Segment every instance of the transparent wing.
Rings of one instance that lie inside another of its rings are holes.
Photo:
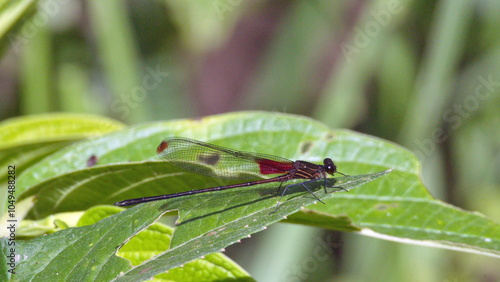
[[[287,159],[275,156],[257,153],[236,151],[231,149],[199,141],[186,138],[176,137],[171,137],[162,141],[157,150],[158,156],[162,159],[189,171],[218,178],[229,179],[247,179],[270,174],[286,174],[293,166],[294,162]]]

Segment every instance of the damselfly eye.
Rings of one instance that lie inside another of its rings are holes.
[[[337,170],[336,166],[333,161],[329,158],[325,158],[324,160],[324,164],[325,170],[328,174],[334,175],[333,174],[338,171]]]

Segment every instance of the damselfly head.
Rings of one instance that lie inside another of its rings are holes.
[[[337,168],[333,161],[329,158],[325,158],[324,160],[324,164],[325,170],[328,174],[333,175],[335,173],[337,173],[346,176],[346,175],[338,171],[337,172]]]
[[[325,158],[323,162],[324,164],[325,171],[329,174],[332,175],[336,172],[337,172],[337,168],[333,161],[329,158]]]

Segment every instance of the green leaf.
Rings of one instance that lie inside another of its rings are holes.
[[[42,141],[62,141],[80,139],[87,137],[103,134],[124,127],[121,123],[107,118],[91,115],[58,113],[56,114],[43,114],[9,119],[0,123],[0,149],[10,148],[14,146],[27,145],[32,145]]]
[[[114,254],[121,244],[155,221],[158,215],[157,211],[151,210],[144,210],[140,211],[131,209],[118,215],[100,221],[93,225],[67,229],[45,236],[39,237],[29,241],[18,241],[17,253],[23,254],[17,263],[16,274],[15,278],[20,281],[33,280],[63,281],[74,280],[90,280],[109,281],[122,271],[126,271],[130,266],[127,260],[118,257]],[[138,223],[133,226],[129,223]]]
[[[264,229],[268,226],[279,221],[296,212],[303,207],[316,202],[316,198],[311,195],[300,185],[294,185],[284,197],[276,197],[274,184],[266,184],[254,189],[247,188],[223,191],[219,193],[206,193],[183,198],[176,198],[151,204],[144,204],[150,209],[179,209],[179,215],[175,235],[172,239],[170,250],[125,273],[118,281],[135,281],[145,279],[155,274],[183,264],[187,261],[215,252],[223,251],[225,247]],[[376,174],[352,176],[335,179],[328,179],[328,187],[339,186],[348,191],[356,187],[371,181],[385,174],[390,171],[383,171]],[[322,200],[333,197],[335,193],[325,193],[321,186],[325,181],[319,180],[308,183],[309,189],[317,190],[314,194]],[[335,188],[337,192],[343,190]]]
[[[110,119],[92,115],[55,113],[57,114],[43,114],[9,119],[0,123],[0,164],[2,167],[15,166],[16,177],[19,176],[32,165],[38,162],[45,157],[78,140],[107,133],[122,128],[122,124],[116,121]],[[7,196],[7,170],[0,171],[0,189],[2,197]],[[16,192],[21,194],[22,190],[17,189]],[[5,200],[1,200],[3,205]],[[0,211],[4,211],[3,206]]]
[[[28,241],[17,241],[15,248],[17,254],[23,254],[21,260],[15,263],[19,266],[14,270],[18,273],[14,276],[17,280],[44,279],[64,281],[73,280],[105,279],[107,281],[118,275],[120,269],[131,269],[126,261],[114,255],[117,249],[125,240],[128,242],[119,249],[118,255],[129,260],[133,265],[137,265],[168,248],[172,232],[171,228],[159,223],[155,223],[141,232],[141,228],[151,223],[164,212],[156,210],[150,210],[157,215],[152,217],[147,211],[135,212],[131,209],[119,214],[122,208],[106,206],[99,206],[90,209],[81,216],[78,225],[83,227],[69,229]],[[180,268],[156,276],[155,278],[176,281],[181,281],[189,277],[194,278],[198,276],[205,280],[242,279],[251,280],[247,273],[223,254],[215,253],[207,256],[203,259],[193,261]],[[129,228],[125,232],[117,231],[133,222],[141,222],[140,225]],[[7,239],[1,239],[2,253],[8,254]],[[31,261],[23,258],[35,258],[37,263]],[[88,269],[75,269],[76,266]],[[94,258],[89,262],[89,258]]]
[[[0,259],[0,262],[2,266],[0,273],[0,281],[8,281],[11,276],[15,270],[16,260],[16,254],[15,250],[12,245],[15,239],[10,240],[6,237],[2,237],[0,240],[0,248],[3,254]]]
[[[15,44],[21,44],[26,41],[32,36],[33,31],[25,32],[21,31],[19,35],[8,35],[16,28],[22,27],[20,26],[26,23],[25,18],[33,14],[38,1],[34,0],[17,0],[13,1],[0,1],[0,49],[3,49],[8,43],[12,44],[13,49],[19,52],[19,47]],[[35,25],[31,22],[26,22],[32,26],[29,26],[33,29]]]
[[[375,194],[343,194],[332,200],[326,201],[327,205],[315,205],[301,212],[316,216],[314,223],[304,215],[298,214],[291,216],[287,222],[319,226],[334,230],[339,230],[335,226],[331,226],[316,223],[336,219],[339,213],[351,220],[351,224],[360,228],[360,234],[383,239],[405,243],[450,249],[481,254],[500,258],[500,226],[489,219],[478,213],[465,211],[434,199],[430,199],[400,195],[396,190],[391,194],[383,196]],[[392,175],[381,181],[394,181],[397,176]],[[403,179],[398,179],[403,187],[408,187]]]
[[[160,278],[166,280],[179,281],[186,280],[186,277],[191,277],[191,280],[197,280],[196,277],[200,275],[199,280],[219,280],[235,278],[248,278],[248,274],[224,255],[219,253],[215,253],[207,256],[203,259],[193,261],[180,268],[175,269],[155,276],[155,278]],[[117,253],[120,256],[129,260],[134,265],[138,265],[155,255],[157,255],[168,249],[173,231],[173,229],[165,225],[159,223],[155,223],[130,239]],[[108,206],[99,206],[90,209],[81,217],[78,225],[81,226],[94,224],[100,220],[115,214],[123,210],[123,208],[112,207]]]
[[[49,234],[69,227],[76,226],[76,224],[84,212],[71,212],[65,213],[53,214],[45,218],[38,220],[26,220],[21,221],[16,233],[17,238],[41,236],[45,234]]]
[[[361,234],[405,242],[465,250],[500,257],[500,237],[499,226],[481,215],[461,210],[433,199],[420,182],[418,160],[407,150],[389,142],[349,131],[339,130],[333,131],[312,120],[295,116],[271,113],[251,112],[221,115],[202,119],[145,124],[108,134],[91,142],[76,143],[48,157],[29,169],[19,181],[19,188],[25,190],[23,197],[34,196],[36,200],[29,214],[30,218],[40,218],[54,213],[87,209],[92,206],[132,198],[165,194],[232,183],[187,173],[178,167],[159,161],[155,153],[156,146],[167,136],[182,136],[197,139],[240,150],[265,153],[320,163],[324,157],[332,157],[340,171],[351,176],[329,179],[327,184],[348,189],[364,184],[359,188],[346,192],[332,188],[327,195],[321,187],[323,181],[309,183],[316,196],[324,200],[326,205],[319,203],[311,205],[316,199],[299,185],[291,188],[281,200],[282,204],[277,212],[273,213],[280,198],[275,196],[277,184],[269,184],[182,197],[136,206],[123,212],[145,213],[155,219],[169,210],[179,210],[179,218],[170,250],[131,270],[120,269],[127,274],[119,279],[132,280],[146,278],[223,248],[248,236],[289,215],[287,221],[340,230],[360,230]],[[143,226],[147,216],[123,224],[135,230],[138,225]],[[97,157],[97,165],[88,168],[85,160],[92,155]],[[386,169],[392,169],[391,173],[376,181],[368,182],[385,173]],[[108,236],[122,236],[111,232]],[[308,207],[296,213],[303,205]]]

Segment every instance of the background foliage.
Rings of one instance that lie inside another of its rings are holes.
[[[3,53],[0,69],[0,118],[58,111],[102,114],[131,124],[152,120],[200,116],[244,109],[257,109],[308,115],[332,127],[350,128],[396,142],[414,151],[422,163],[424,183],[434,197],[468,210],[478,211],[499,222],[499,105],[500,57],[499,2],[494,0],[474,1],[463,0],[419,1],[214,1],[68,1],[2,0],[0,4],[0,41]],[[334,233],[305,227],[277,225],[227,252],[257,279],[276,280],[285,278],[295,269],[295,276],[304,279],[325,279],[332,276],[345,280],[375,278],[399,280],[409,277],[425,280],[498,278],[497,260],[463,253],[397,244],[344,233]],[[48,143],[36,153],[23,148],[19,154],[34,162],[58,148]],[[314,264],[308,259],[325,242],[329,242],[332,256]],[[265,258],[273,254],[272,263]],[[64,138],[69,143],[76,138]]]

